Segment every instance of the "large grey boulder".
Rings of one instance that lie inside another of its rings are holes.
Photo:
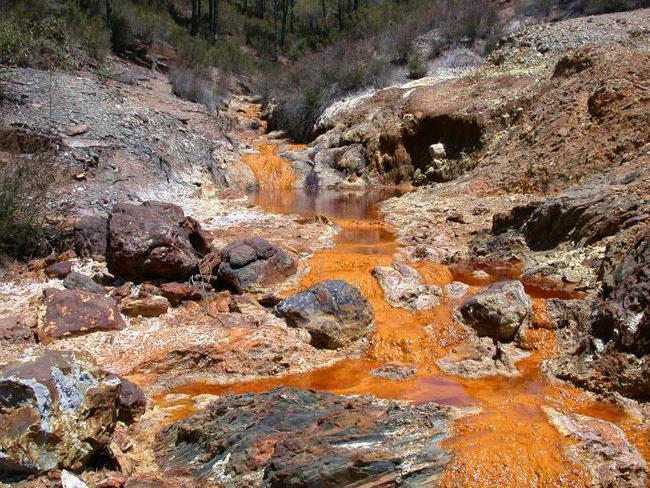
[[[78,470],[97,452],[109,444],[117,420],[120,391],[120,380],[99,369],[88,357],[77,353],[48,351],[30,356],[9,364],[0,369],[0,462],[0,479],[12,476],[22,476],[60,469]]]
[[[297,272],[297,261],[282,249],[259,237],[254,237],[235,241],[223,248],[221,254],[221,262],[218,269],[217,276],[219,281],[238,292],[249,291],[258,291],[285,280]]]
[[[509,341],[513,339],[520,328],[528,326],[532,316],[532,302],[526,293],[521,282],[517,281],[505,281],[492,284],[477,294],[464,301],[457,309],[457,316],[461,322],[473,328],[479,336],[488,336],[500,341]]]
[[[305,329],[311,334],[311,342],[315,347],[333,349],[344,347],[362,338],[369,337],[375,330],[374,313],[366,298],[353,286],[342,280],[327,280],[312,287],[305,291],[284,299],[276,307],[276,312],[287,320],[288,325]]]

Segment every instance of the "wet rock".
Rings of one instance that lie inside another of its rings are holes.
[[[238,292],[249,291],[255,291],[283,281],[297,272],[297,264],[296,260],[280,248],[259,237],[237,240],[225,247],[221,253],[221,263],[219,267],[217,276],[219,281]]]
[[[68,261],[62,262],[57,262],[46,267],[45,270],[45,274],[50,278],[62,279],[72,272],[72,263]]]
[[[642,456],[628,440],[620,428],[609,422],[584,415],[572,414],[564,414],[549,407],[542,407],[552,425],[564,436],[571,439],[571,443],[565,443],[565,450],[573,462],[584,465],[590,473],[593,483],[598,486],[625,487],[646,487],[648,480],[648,467]]]
[[[4,342],[14,344],[27,344],[34,343],[36,339],[34,331],[22,321],[20,317],[13,317],[0,317],[0,342]]]
[[[74,247],[76,252],[79,256],[96,258],[105,256],[107,246],[108,224],[108,219],[104,217],[94,216],[82,216],[74,223]]]
[[[155,317],[166,313],[169,308],[170,303],[166,297],[151,295],[140,299],[130,300],[125,303],[123,301],[121,308],[122,314],[133,317],[139,316],[148,317]]]
[[[46,309],[44,319],[38,334],[43,338],[59,338],[98,331],[120,330],[125,328],[125,324],[117,308],[115,301],[107,297],[81,290],[57,290],[51,289],[46,292],[45,301]]]
[[[51,351],[47,350],[37,355],[29,356],[0,368],[0,423],[3,427],[0,433],[0,472],[15,476],[23,476],[59,469],[79,470],[95,452],[101,451],[109,442],[117,419],[120,382],[100,369],[87,357],[77,353]]]
[[[184,301],[194,301],[201,300],[203,296],[199,288],[185,283],[174,283],[165,283],[159,286],[159,293],[169,301],[171,305],[175,307],[179,305]]]
[[[470,378],[479,378],[489,376],[499,375],[511,377],[519,375],[515,363],[529,356],[527,352],[521,350],[511,344],[501,344],[488,337],[482,337],[470,342],[454,347],[447,356],[436,361],[441,370],[448,374]]]
[[[312,287],[305,291],[284,299],[275,308],[277,314],[285,318],[290,326],[306,329],[310,333],[312,345],[321,348],[336,349],[347,346],[353,342],[370,336],[375,331],[374,313],[366,298],[353,286],[341,280],[327,280]]]
[[[421,279],[418,272],[414,269],[401,263],[397,262],[388,267],[376,267],[372,269],[372,274],[378,281],[384,292],[385,298],[392,306],[404,308],[415,311],[429,309],[439,305],[442,292],[441,288],[433,285],[425,285],[421,283]]]
[[[117,204],[110,215],[107,251],[108,270],[113,274],[125,278],[140,280],[160,278],[171,280],[185,280],[195,273],[201,255],[209,249],[209,244],[198,223],[193,219],[184,216],[183,210],[178,206],[167,203],[149,201],[139,205],[127,203]]]
[[[426,486],[434,483],[451,456],[440,448],[439,441],[450,435],[450,411],[433,404],[413,407],[368,396],[347,397],[321,392],[278,388],[263,394],[228,395],[220,398],[198,414],[163,429],[158,437],[157,461],[163,469],[206,483],[236,486],[302,487],[379,486],[405,485]]]
[[[415,365],[406,363],[396,362],[391,362],[374,369],[371,372],[372,375],[378,377],[385,378],[397,381],[403,381],[413,379],[417,376],[417,369]]]
[[[104,294],[105,292],[104,288],[90,277],[78,272],[70,272],[63,281],[63,286],[68,289],[75,290],[81,290],[99,294]]]
[[[509,341],[514,338],[520,327],[529,325],[532,314],[532,301],[525,292],[522,284],[518,281],[505,281],[492,284],[474,296],[464,301],[457,310],[457,316],[464,324],[473,327],[479,336],[487,336],[502,341]]]
[[[147,403],[146,396],[139,386],[132,382],[124,378],[120,378],[121,384],[119,399],[119,415],[118,419],[128,425],[136,421],[139,417],[143,415],[146,409]]]
[[[467,284],[457,281],[453,281],[455,282],[450,283],[444,287],[445,293],[447,298],[454,299],[462,298],[464,296],[469,293],[470,288]]]

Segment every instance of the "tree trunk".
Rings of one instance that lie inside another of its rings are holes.
[[[323,19],[326,20],[327,18],[327,12],[325,0],[321,0],[321,4],[322,10]]]
[[[338,0],[337,10],[337,14],[339,30],[343,31],[343,10],[342,1],[344,0]]]
[[[198,32],[199,28],[198,15],[199,4],[199,0],[192,0],[191,24],[190,29],[190,34],[195,37]]]
[[[263,19],[265,14],[265,0],[257,0],[257,4],[256,8],[257,12],[257,16],[261,19]]]
[[[290,3],[290,0],[282,0],[282,19],[281,36],[281,40],[280,44],[283,55],[286,53],[286,43],[287,39],[286,32],[287,21]]]
[[[219,35],[220,6],[220,0],[210,0],[212,13],[211,11],[210,28],[211,36],[211,40],[216,41]]]
[[[274,29],[274,59],[277,60],[278,56],[278,41],[279,43],[278,34],[278,21],[280,5],[280,0],[274,0],[273,5]]]
[[[109,37],[112,41],[112,7],[111,0],[107,0],[105,1],[106,13],[106,18],[107,28],[109,33]]]
[[[295,23],[294,8],[295,0],[290,0],[290,31],[293,35],[294,31],[294,21]]]

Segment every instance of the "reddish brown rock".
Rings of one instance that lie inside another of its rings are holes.
[[[185,283],[164,283],[158,288],[161,295],[169,300],[170,304],[174,307],[180,305],[181,302],[186,300],[193,301],[202,300],[202,293],[198,288]]]
[[[35,334],[33,330],[22,322],[22,320],[18,317],[5,317],[0,319],[0,342],[6,342],[14,344],[27,344],[35,342]]]
[[[209,242],[196,221],[184,215],[183,210],[178,206],[166,203],[152,201],[138,205],[127,203],[122,203],[115,206],[109,218],[107,254],[108,267],[110,272],[117,276],[139,280],[163,278],[170,280],[185,280],[195,273],[201,254],[209,251]]]
[[[56,262],[56,254],[50,254],[44,258],[31,260],[28,264],[28,270],[32,271],[36,271],[41,270],[52,264]]]
[[[62,279],[72,272],[72,263],[68,261],[61,262],[57,262],[48,266],[45,270],[45,274],[50,278]]]
[[[133,282],[126,282],[112,290],[110,295],[118,302],[131,295],[131,293],[133,286]]]
[[[114,300],[97,294],[79,290],[57,290],[51,289],[46,291],[45,298],[46,310],[44,319],[38,334],[43,338],[58,338],[98,331],[119,330],[124,328],[125,324],[118,310]]]
[[[146,396],[139,386],[132,382],[124,378],[120,378],[121,384],[119,403],[119,415],[118,419],[128,425],[136,421],[145,412],[147,404]]]
[[[125,315],[135,317],[135,316],[154,317],[161,315],[167,311],[169,307],[169,302],[165,297],[152,295],[142,298],[128,301],[122,305],[122,311]]]
[[[96,258],[105,256],[107,247],[108,219],[104,217],[94,216],[82,216],[74,223],[74,246],[77,254],[83,257],[92,257]]]

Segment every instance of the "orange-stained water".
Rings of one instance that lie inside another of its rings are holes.
[[[552,322],[546,312],[545,301],[549,297],[568,298],[580,296],[571,285],[551,282],[525,284],[534,301],[534,327],[530,333],[531,356],[517,364],[521,375],[513,378],[498,376],[479,379],[468,379],[444,375],[434,362],[465,339],[467,332],[453,320],[452,314],[458,302],[444,297],[441,305],[431,310],[416,312],[391,307],[384,298],[382,289],[371,274],[372,267],[390,265],[399,246],[393,233],[377,211],[377,202],[404,192],[398,189],[351,191],[290,191],[294,181],[286,172],[288,167],[278,162],[277,145],[258,144],[260,155],[246,155],[246,161],[260,179],[271,178],[260,182],[260,192],[252,198],[255,203],[272,212],[301,215],[306,218],[322,215],[334,220],[341,228],[334,247],[317,252],[309,262],[310,270],[298,286],[285,294],[294,293],[326,279],[343,279],[359,288],[374,308],[377,329],[365,358],[346,360],[312,372],[227,385],[195,383],[176,388],[172,392],[190,395],[261,392],[280,385],[346,394],[373,394],[381,398],[407,400],[417,403],[434,401],[444,405],[481,407],[481,413],[464,417],[454,423],[453,436],[442,442],[454,455],[442,476],[441,485],[447,487],[466,487],[591,486],[591,480],[584,468],[571,462],[563,450],[569,443],[547,421],[542,406],[594,416],[617,423],[627,432],[630,439],[647,457],[649,432],[639,430],[637,423],[612,404],[595,401],[577,389],[551,383],[540,369],[541,360],[556,353]],[[495,281],[521,277],[521,266],[516,263],[501,263],[482,269],[489,275],[474,275],[477,267],[459,265],[452,268],[427,262],[409,263],[417,269],[426,283],[443,286],[455,280],[469,284],[473,293]],[[373,376],[370,371],[388,361],[404,361],[417,365],[417,377],[406,381],[396,381]],[[191,403],[185,400],[166,402],[163,395],[157,399],[161,405],[179,405],[173,419],[192,414]]]

